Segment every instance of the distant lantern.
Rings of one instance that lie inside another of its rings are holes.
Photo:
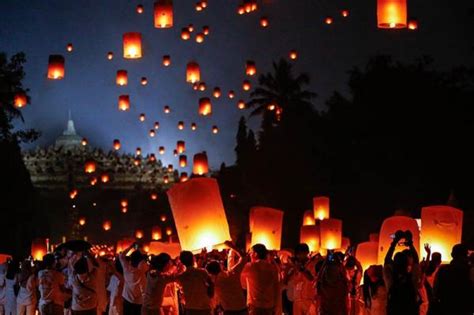
[[[125,33],[123,36],[123,57],[126,59],[137,59],[142,57],[142,40],[141,33],[135,32],[131,32],[129,33]]]
[[[143,230],[136,230],[135,233],[135,238],[140,239],[142,239],[144,235]]]
[[[367,242],[359,243],[356,248],[355,254],[356,258],[361,264],[364,271],[368,269],[371,265],[378,265],[378,241],[376,242],[371,241]]]
[[[237,104],[238,109],[241,109],[242,110],[246,108],[246,104],[243,100],[239,100]]]
[[[152,240],[158,241],[159,240],[162,238],[162,231],[160,226],[156,226],[152,227],[152,234],[151,236]]]
[[[92,160],[87,160],[84,167],[85,173],[91,174],[95,172],[96,170],[96,162]]]
[[[228,94],[228,96],[231,100],[232,99],[235,97],[235,92],[232,90],[230,90]]]
[[[85,217],[81,217],[78,222],[80,226],[84,226],[86,223],[86,219]]]
[[[31,255],[35,261],[36,260],[41,261],[43,258],[47,253],[48,241],[49,243],[48,239],[42,238],[37,238],[32,241],[31,248]]]
[[[147,85],[148,83],[148,81],[146,77],[142,77],[141,80],[141,85]]]
[[[166,67],[171,65],[171,59],[170,55],[164,55],[162,59],[162,63],[164,67],[165,65]]]
[[[136,155],[139,156],[142,154],[142,151],[140,147],[137,147],[136,150]]]
[[[149,134],[150,137],[155,137],[156,133],[154,129],[150,129]]]
[[[205,36],[204,33],[197,33],[196,36],[195,41],[198,43],[203,43],[204,41]]]
[[[138,6],[137,4],[136,11],[138,14],[142,14],[144,12],[144,8],[143,5],[139,4]]]
[[[149,156],[149,162],[151,163],[156,162],[156,157],[154,153],[151,153]]]
[[[417,30],[418,28],[418,21],[415,19],[410,19],[408,22],[408,29],[414,31],[412,30]]]
[[[191,32],[191,34],[194,30],[194,28],[193,24],[189,24],[187,28],[188,28],[189,32]]]
[[[242,89],[245,91],[249,91],[251,89],[251,85],[250,81],[246,80],[244,80],[242,85]]]
[[[179,166],[183,168],[187,166],[187,156],[185,155],[180,155],[179,158]]]
[[[82,138],[81,143],[82,146],[86,146],[88,143],[88,142],[87,138]]]
[[[164,112],[165,114],[169,114],[171,111],[170,107],[167,105],[165,106],[164,107]]]
[[[134,165],[136,166],[140,166],[141,162],[141,161],[139,157],[135,157],[134,161]]]
[[[177,229],[179,239],[183,250],[187,250],[196,251],[205,248],[211,249],[214,245],[220,245],[230,238],[229,228],[217,180],[210,178],[194,178],[184,183],[176,184],[169,189],[167,193],[173,214],[174,221]]]
[[[377,0],[377,18],[378,28],[389,28],[393,29],[398,28],[403,28],[407,27],[407,0]]]
[[[167,170],[169,173],[173,172],[173,168],[174,169],[172,164],[170,164],[167,166]]]
[[[250,209],[250,220],[251,246],[259,243],[265,245],[270,250],[280,250],[281,245],[281,241],[283,217],[283,211],[266,207],[254,207]]]
[[[345,9],[341,11],[341,15],[344,17],[348,17],[349,15],[349,10]]]
[[[178,156],[178,152],[177,149],[174,149],[173,152],[173,154],[175,157]]]
[[[200,75],[200,68],[198,63],[194,62],[190,62],[187,64],[186,75],[186,82],[193,83],[198,82],[201,80]]]
[[[203,97],[205,98],[200,98],[199,103],[199,109],[198,111],[199,115],[200,115],[206,116],[212,114],[212,107],[211,100],[207,97]]]
[[[123,207],[122,209],[121,207],[121,212],[125,214],[126,213],[128,212],[128,208],[127,207]]]
[[[454,245],[461,243],[462,239],[463,213],[461,210],[450,206],[431,206],[427,207],[423,207],[421,211],[421,245],[426,243],[430,244],[432,252],[437,252],[441,253],[443,263],[451,261],[451,250]]]
[[[160,217],[160,221],[163,222],[165,222],[167,219],[166,215],[161,215]]]
[[[78,190],[76,189],[74,189],[70,191],[69,195],[70,199],[74,199],[76,198],[78,194]]]
[[[210,31],[210,27],[206,25],[204,25],[202,31],[203,29],[202,33],[207,36],[208,34],[209,36]]]
[[[72,43],[68,43],[66,49],[68,52],[72,52],[73,50],[73,44]]]
[[[159,0],[154,3],[154,24],[155,28],[171,28],[173,25],[173,1],[171,0]]]
[[[107,58],[108,60],[112,60],[114,55],[113,56],[113,52],[108,52],[107,54]]]
[[[153,200],[157,200],[158,198],[158,194],[155,192],[154,192],[150,194],[150,199]]]
[[[238,5],[237,12],[240,16],[241,15],[245,14],[245,9],[243,5],[240,5],[239,7]]]
[[[413,244],[417,252],[420,253],[420,234],[419,230],[418,225],[415,219],[405,216],[392,216],[384,220],[381,227],[379,235],[379,242],[378,260],[379,264],[383,264],[385,259],[386,254],[393,240],[393,236],[397,230],[407,231],[407,230],[411,232],[413,236]],[[404,244],[404,240],[401,240],[395,248],[394,254],[404,250],[408,248]]]
[[[333,22],[333,18],[329,16],[327,17],[326,17],[324,21],[326,23],[324,24],[331,25]]]
[[[324,197],[314,197],[313,200],[313,205],[314,217],[319,220],[329,219],[330,215],[330,199],[327,197],[322,196]]]
[[[184,130],[184,122],[183,121],[179,121],[178,124],[178,130]]]
[[[192,86],[193,90],[197,91],[199,86],[199,83],[196,82],[192,84]]]
[[[122,199],[120,203],[121,207],[128,207],[129,204],[127,199]]]
[[[213,134],[217,134],[219,131],[218,127],[215,125],[213,126],[212,127],[212,132]]]
[[[198,153],[194,155],[193,162],[193,174],[196,175],[201,175],[201,176],[207,173],[208,173],[209,169],[208,164],[208,160],[206,152],[201,152],[203,153]]]
[[[342,221],[338,219],[329,218],[331,219],[325,219],[320,222],[321,247],[321,248],[326,249],[336,249],[341,248],[342,242]]]
[[[303,217],[303,221],[302,225],[305,226],[311,225],[315,225],[316,223],[314,216],[314,214],[313,210],[308,210],[304,212]]]
[[[199,12],[203,10],[203,8],[201,4],[201,2],[197,2],[195,6],[195,10]]]
[[[182,183],[188,181],[189,178],[187,172],[182,172],[180,175],[179,181]]]
[[[48,79],[59,80],[64,78],[65,74],[65,60],[63,56],[61,55],[50,55],[49,58],[48,69],[48,73],[47,75]]]
[[[200,1],[201,5],[203,8],[207,8],[208,2],[207,4],[207,0],[204,0]]]
[[[111,221],[109,220],[107,220],[103,222],[102,227],[104,231],[109,231],[111,229],[112,225]]]
[[[120,95],[119,97],[118,106],[119,110],[124,111],[128,111],[130,108],[130,99],[129,95]]]
[[[289,58],[292,60],[296,60],[298,58],[298,54],[296,50],[291,50],[289,53]]]
[[[159,122],[155,122],[154,125],[154,129],[158,130],[160,126]]]
[[[181,34],[181,38],[184,40],[189,40],[191,35],[190,36],[190,32],[188,28],[186,27],[184,28],[182,28]]]
[[[180,140],[176,142],[178,143],[177,144],[176,149],[179,154],[181,154],[185,152],[185,141]]]
[[[260,26],[264,28],[268,27],[269,23],[269,21],[267,17],[261,17],[260,22]]]
[[[171,236],[173,233],[172,229],[169,227],[167,228],[166,229],[166,234],[167,236]]]
[[[162,155],[165,153],[165,147],[164,146],[160,146],[158,152],[159,150],[159,154]]]
[[[102,173],[104,174],[101,174],[100,178],[102,183],[106,183],[110,181],[110,176],[106,173]]]
[[[246,75],[251,76],[255,75],[257,71],[256,68],[255,62],[250,60],[249,59],[246,63],[246,70],[245,68]]]
[[[163,178],[163,182],[164,184],[168,184],[169,182],[169,176],[168,175],[164,175]]]
[[[305,225],[300,228],[300,243],[304,243],[308,245],[310,252],[315,252],[319,251],[320,247],[320,235],[319,226],[313,225]]]
[[[213,91],[213,94],[214,98],[220,98],[220,97],[222,93],[221,94],[221,89],[219,87],[215,87]]]
[[[205,91],[206,89],[206,83],[204,82],[199,82],[198,86],[198,90],[201,91]]]
[[[91,186],[95,186],[96,185],[98,180],[97,179],[96,177],[92,177],[90,180],[90,184]]]
[[[14,97],[14,107],[20,109],[18,108],[22,108],[26,106],[28,102],[28,99],[26,93],[22,91],[18,92],[17,92]]]
[[[128,81],[128,72],[125,70],[119,70],[117,71],[116,80],[116,84],[120,86],[124,86],[127,85]]]
[[[115,151],[116,149],[116,151],[120,149],[121,147],[121,143],[119,139],[114,139],[113,142],[113,147]]]
[[[194,131],[198,128],[197,127],[196,123],[192,123],[191,126],[191,130]]]
[[[139,118],[140,122],[144,122],[146,118],[146,117],[145,113],[141,113],[139,116]]]

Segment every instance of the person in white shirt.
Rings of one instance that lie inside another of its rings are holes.
[[[43,258],[44,269],[38,272],[38,286],[40,294],[39,309],[41,315],[63,315],[64,297],[64,293],[66,292],[65,285],[65,278],[63,274],[55,269],[56,260],[53,254],[46,254]]]
[[[5,280],[6,264],[0,264],[0,315],[5,315],[5,301],[6,303],[5,288],[6,282]]]
[[[96,315],[98,302],[96,285],[97,283],[97,269],[93,266],[91,261],[92,257],[88,255],[85,257],[80,254],[76,254],[76,256],[71,259],[70,267],[73,271],[69,273],[69,282],[72,289],[72,302],[71,307],[73,315]]]
[[[18,263],[12,260],[8,263],[7,267],[7,271],[5,277],[5,315],[16,315],[16,301],[15,286],[17,285],[17,281]]]
[[[123,300],[122,295],[124,284],[123,271],[122,266],[119,260],[117,259],[114,264],[110,264],[110,269],[111,267],[112,272],[107,289],[110,293],[109,300],[109,304],[108,315],[123,315]]]
[[[19,275],[19,291],[17,297],[17,315],[34,315],[36,310],[37,299],[36,295],[37,283],[37,278],[34,272],[33,266],[29,260],[23,260],[21,267],[21,271]]]
[[[145,256],[138,250],[138,245],[135,243],[118,255],[123,269],[124,277],[124,287],[122,296],[124,300],[123,303],[123,311],[124,315],[140,315],[146,283],[146,273],[148,269],[148,266],[145,260]],[[135,247],[135,251],[130,255],[130,259],[128,259],[127,254]]]
[[[207,315],[211,314],[211,299],[214,294],[214,285],[207,271],[201,268],[194,268],[195,262],[194,257],[192,253],[188,251],[183,251],[180,255],[180,262],[186,267],[186,271],[179,275],[177,279],[182,288],[185,302],[185,315]]]
[[[250,253],[251,261],[245,265],[241,275],[241,282],[246,284],[247,292],[247,303],[250,315],[274,315],[279,302],[280,288],[278,270],[275,265],[267,261],[267,256],[268,252],[264,244],[255,244],[252,248]]]

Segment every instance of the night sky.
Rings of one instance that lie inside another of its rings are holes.
[[[165,164],[178,162],[172,153],[177,140],[186,140],[188,158],[199,151],[206,150],[212,167],[217,169],[221,162],[234,163],[235,135],[239,118],[250,112],[238,110],[236,104],[239,99],[247,100],[249,93],[241,90],[242,81],[246,78],[244,70],[246,60],[255,60],[258,73],[270,71],[273,60],[288,56],[290,50],[295,49],[300,53],[294,70],[308,72],[312,80],[310,88],[320,96],[313,102],[318,109],[324,110],[324,103],[334,90],[345,91],[348,70],[357,65],[364,65],[369,57],[378,53],[391,54],[398,60],[411,61],[422,55],[433,56],[437,69],[448,69],[460,65],[473,65],[474,16],[469,14],[469,1],[443,1],[409,0],[409,15],[418,18],[420,28],[416,31],[400,30],[380,30],[376,28],[376,0],[269,0],[259,1],[259,10],[245,15],[236,14],[239,1],[221,0],[209,0],[207,9],[201,12],[195,10],[195,1],[174,0],[174,27],[170,29],[157,29],[153,27],[153,1],[111,0],[0,0],[0,50],[11,54],[22,51],[27,55],[25,87],[29,87],[32,104],[23,110],[27,126],[40,130],[43,136],[30,147],[49,145],[65,128],[70,109],[79,134],[88,138],[91,144],[107,151],[111,149],[113,139],[121,139],[122,152],[134,152],[136,147],[141,147],[144,153],[155,153]],[[143,59],[127,60],[122,57],[122,35],[127,32],[141,32],[143,39]],[[204,92],[194,91],[185,81],[185,66],[191,59],[200,63],[202,79],[209,88]],[[47,63],[49,54],[63,54],[66,58],[66,78],[54,81],[46,79]],[[220,86],[224,95],[219,99],[213,99],[213,113],[211,117],[198,117],[197,110],[199,97],[211,96],[214,86]],[[132,109],[128,112],[120,112],[117,107],[119,94],[130,94]],[[115,77],[117,69],[126,69],[129,73],[129,84],[125,87],[116,86]],[[196,27],[191,40],[184,41],[180,39],[181,28],[191,23]],[[210,26],[210,33],[202,44],[197,44],[193,37],[205,25]],[[159,121],[161,126],[155,138],[149,138],[148,133],[155,121]],[[258,25],[261,16],[268,16],[270,25],[265,30]],[[171,55],[171,67],[162,67],[162,55]],[[146,11],[138,15],[135,9],[137,4],[143,4]],[[226,95],[230,89],[236,90],[236,97],[231,101]],[[249,123],[254,129],[259,126],[259,118],[253,118]],[[333,16],[334,22],[331,26],[324,23],[325,16]],[[166,155],[158,156],[158,146],[166,146]],[[169,105],[173,112],[167,116],[163,113],[164,105]],[[184,121],[186,125],[184,132],[177,129],[178,121]],[[72,42],[75,50],[71,53],[66,52],[66,44]],[[216,136],[210,132],[213,125],[219,126],[220,132]],[[196,133],[190,130],[191,121],[199,124]],[[350,15],[346,19],[341,16],[341,9],[348,9]],[[140,85],[140,77],[148,77],[148,86]],[[108,51],[114,52],[114,58],[111,62],[105,57]],[[143,124],[138,118],[141,112],[148,116]],[[250,78],[255,85],[257,76]]]

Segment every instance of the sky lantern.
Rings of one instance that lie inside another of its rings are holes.
[[[102,173],[104,174],[101,174],[100,178],[102,183],[106,183],[110,181],[110,176],[106,173]]]
[[[131,238],[126,238],[121,240],[120,239],[117,243],[116,248],[116,253],[118,254],[122,252],[129,247],[135,242],[135,239]]]
[[[164,146],[160,146],[158,151],[160,155],[163,155],[165,152],[165,147]]]
[[[150,163],[156,162],[156,157],[154,153],[152,153],[150,154],[148,159]]]
[[[142,14],[144,12],[144,8],[143,5],[139,4],[136,6],[136,11],[138,14]]]
[[[142,239],[144,235],[143,230],[139,230],[141,229],[135,231],[135,238],[140,239]]]
[[[178,130],[184,130],[184,122],[183,121],[179,121],[178,124]]]
[[[217,181],[217,179],[201,177],[199,178],[194,178],[183,183],[176,184],[169,189],[167,193],[181,245],[183,250],[189,250],[193,251],[205,248],[211,249],[212,246],[221,244],[230,239],[229,228]]]
[[[181,166],[183,168],[187,166],[187,156],[185,155],[180,155],[179,158],[179,162],[180,168]]]
[[[76,189],[72,189],[69,194],[70,199],[74,199],[76,198],[78,194],[78,190]]]
[[[126,59],[137,59],[142,57],[142,40],[141,33],[135,32],[131,32],[129,33],[125,33],[123,36],[123,57]]]
[[[323,197],[314,197],[313,200],[313,205],[314,217],[319,220],[328,219],[330,216],[330,210],[329,203],[330,201],[328,197],[321,196]]]
[[[449,262],[451,259],[451,250],[454,245],[461,243],[462,239],[463,214],[462,210],[449,206],[439,205],[441,206],[435,206],[423,207],[421,213],[421,244],[429,243],[431,246],[432,253],[437,252],[441,253],[443,262]]]
[[[162,237],[162,231],[160,226],[153,226],[152,229],[152,233],[151,238],[152,240],[157,241],[161,239]]]
[[[119,139],[114,139],[113,142],[113,147],[115,151],[116,149],[116,151],[120,149],[121,147],[121,143]]]
[[[154,129],[157,130],[158,130],[160,126],[159,122],[154,122]]]
[[[163,178],[163,182],[164,184],[168,184],[169,182],[169,176],[168,175],[164,175]]]
[[[155,28],[171,28],[173,25],[173,1],[171,0],[159,0],[154,3],[154,24]]]
[[[336,249],[341,248],[342,242],[342,221],[338,219],[329,218],[331,219],[325,219],[320,222],[321,248],[326,249]]]
[[[250,225],[251,241],[250,245],[252,246],[259,243],[263,244],[270,250],[279,250],[281,246],[281,240],[283,216],[283,211],[276,209],[265,207],[254,207],[250,209],[250,214],[249,221]]]
[[[232,90],[230,90],[228,94],[229,99],[233,99],[235,96],[235,92]]]
[[[96,177],[92,177],[90,180],[90,184],[91,186],[95,186],[96,185],[98,181]]]
[[[418,21],[415,19],[410,19],[408,22],[408,29],[412,31],[418,29]]]
[[[344,8],[341,12],[341,15],[344,17],[348,17],[349,15],[349,10],[345,9]]]
[[[68,52],[72,52],[73,50],[73,44],[72,43],[68,43],[66,47],[66,49]]]
[[[405,28],[407,25],[407,0],[377,0],[377,18],[378,28],[382,28],[384,29],[388,28],[392,29]]]
[[[196,123],[193,122],[191,125],[191,130],[194,131],[198,128],[197,127]]]
[[[175,149],[173,150],[173,154],[175,157],[178,156],[178,151],[179,150]]]
[[[83,137],[85,138],[82,138],[81,143],[82,146],[86,146],[88,143],[88,142],[87,138]]]
[[[203,10],[203,8],[201,4],[201,2],[197,2],[195,6],[195,10],[199,12]]]
[[[109,220],[105,220],[102,225],[103,230],[105,231],[109,231],[111,229],[112,225],[111,221]]]
[[[166,105],[165,107],[164,105],[164,112],[165,114],[169,114],[171,111],[170,106]]]
[[[242,110],[246,108],[246,104],[243,100],[239,100],[237,104],[238,109],[241,109]]]
[[[112,60],[114,55],[113,56],[113,52],[108,52],[107,54],[107,58],[108,60]]]
[[[157,200],[158,198],[158,194],[156,192],[152,192],[150,195],[150,199],[153,200]]]
[[[140,122],[144,122],[146,119],[146,117],[145,113],[140,113],[139,118]]]
[[[329,16],[327,17],[326,17],[324,21],[326,23],[324,24],[331,25],[333,22],[333,18]]]
[[[128,72],[125,70],[119,70],[117,71],[116,80],[116,84],[120,86],[124,86],[128,84]]]
[[[199,109],[198,111],[199,115],[207,116],[208,115],[212,114],[212,106],[210,98],[206,97],[204,97],[199,99]]]
[[[85,162],[84,169],[85,173],[91,174],[95,172],[97,166],[95,161],[93,160],[88,160]]]
[[[194,26],[191,22],[191,24],[189,24],[187,28],[188,28],[189,32],[191,32],[191,34],[194,30]]]
[[[245,9],[243,5],[239,5],[237,9],[237,13],[240,15],[246,14],[245,13]]]
[[[86,218],[84,217],[80,217],[78,222],[80,226],[84,226],[86,223]]]
[[[181,182],[179,183],[183,183],[187,181],[188,181],[189,177],[188,179],[188,175],[187,172],[182,172],[180,175],[179,181]]]
[[[204,33],[197,33],[196,36],[195,40],[197,44],[198,43],[203,43],[205,38],[205,37]]]
[[[126,199],[122,199],[120,202],[121,207],[128,207],[128,200]]]
[[[150,129],[149,134],[150,137],[155,137],[156,133],[154,129]]]
[[[194,155],[193,160],[193,174],[202,176],[209,172],[208,160],[206,152],[201,152],[203,153],[198,153]]]
[[[392,242],[392,237],[396,232],[398,230],[405,231],[410,230],[413,236],[413,244],[418,253],[420,253],[420,234],[416,220],[410,217],[404,216],[392,216],[384,220],[381,227],[379,235],[379,242],[378,260],[379,264],[383,264],[387,252]],[[402,251],[409,248],[403,245],[404,240],[401,240],[396,247],[394,254],[398,252]]]
[[[169,173],[173,172],[173,170],[174,168],[172,164],[168,164],[167,169],[167,170]]]
[[[200,91],[205,91],[206,89],[206,83],[204,82],[199,82],[197,85],[197,89]]]
[[[136,155],[139,156],[142,154],[142,151],[140,147],[137,147],[136,150]]]
[[[320,247],[320,235],[319,226],[313,225],[303,225],[300,229],[300,243],[305,243],[309,246],[310,252],[315,252],[319,251]]]
[[[314,217],[314,213],[313,210],[308,210],[304,212],[303,217],[303,222],[302,224],[303,226],[314,225],[316,224],[316,221]]]
[[[357,246],[355,254],[356,259],[360,262],[364,271],[368,269],[371,265],[378,265],[378,241],[376,242],[371,241],[367,242],[359,243]]]
[[[246,75],[251,76],[255,75],[257,70],[256,71],[256,66],[254,61],[248,60],[246,63]]]
[[[31,248],[31,255],[35,261],[36,260],[41,261],[43,258],[47,253],[48,241],[49,243],[48,239],[41,238],[37,238],[32,241]]]
[[[268,27],[269,23],[269,21],[267,17],[261,17],[260,20],[260,25],[263,29],[264,28]]]
[[[205,36],[209,35],[210,31],[210,27],[207,25],[205,25],[204,27],[203,25],[202,32]]]
[[[130,99],[129,95],[121,95],[119,96],[118,107],[120,111],[128,111],[130,108]]]
[[[50,55],[49,57],[48,70],[47,78],[50,79],[55,80],[59,80],[64,78],[65,74],[65,60],[63,56],[61,55]]]
[[[146,77],[142,77],[141,80],[141,85],[147,85],[148,83],[148,81]]]
[[[179,154],[184,153],[186,149],[185,146],[185,141],[181,140],[180,140],[178,141],[177,142],[176,149]]]
[[[214,125],[212,127],[212,132],[213,134],[217,134],[219,131],[218,126]]]
[[[200,68],[198,63],[194,62],[190,62],[187,64],[186,73],[186,82],[193,83],[198,82],[201,80],[200,75]]]
[[[292,60],[296,60],[298,58],[298,54],[296,50],[291,50],[289,53],[289,58]]]
[[[162,62],[163,66],[167,67],[171,65],[171,59],[170,55],[164,55],[162,59]]]
[[[245,91],[249,91],[251,89],[251,85],[250,81],[246,80],[244,80],[242,85],[242,89]]]
[[[138,157],[135,157],[133,162],[135,166],[139,166],[141,165],[141,161],[140,157],[136,156]]]
[[[184,27],[186,28],[182,28],[181,33],[181,38],[184,40],[189,40],[191,35],[189,29],[190,28]]]
[[[214,98],[220,98],[220,97],[222,93],[221,94],[221,89],[219,87],[215,87],[213,91],[213,94]]]
[[[19,109],[24,107],[27,105],[28,101],[28,99],[26,93],[22,91],[18,91],[20,92],[15,93],[14,100],[14,107]]]

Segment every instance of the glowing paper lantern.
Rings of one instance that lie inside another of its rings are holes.
[[[105,173],[101,175],[100,178],[102,183],[106,183],[110,181],[110,178],[108,174],[106,173]]]
[[[185,155],[180,155],[179,158],[179,162],[180,168],[181,166],[183,168],[187,166],[187,156]]]
[[[26,106],[28,102],[28,99],[26,93],[21,91],[22,92],[17,92],[14,97],[14,107],[18,108],[22,108]]]
[[[113,58],[113,52],[108,52],[107,54],[107,58],[108,60],[112,60]]]
[[[231,100],[232,99],[235,97],[235,92],[232,90],[230,90],[228,94],[228,96]]]
[[[398,230],[406,231],[407,230],[411,231],[413,238],[413,244],[418,253],[420,253],[420,235],[417,223],[415,219],[409,217],[403,216],[393,216],[384,220],[379,235],[379,242],[378,260],[379,264],[383,264],[387,252],[392,242],[392,237],[394,233]],[[402,244],[403,239],[395,248],[394,254],[408,248]]]
[[[250,209],[250,219],[251,245],[252,246],[259,243],[264,244],[269,250],[279,250],[281,246],[281,240],[283,216],[283,211],[266,207],[254,207]]]
[[[48,79],[59,80],[59,79],[63,79],[65,75],[65,60],[63,56],[61,55],[50,55],[49,58],[48,69],[48,73],[47,75]]]
[[[341,11],[341,15],[344,17],[348,17],[349,15],[349,10],[345,9]]]
[[[135,237],[138,239],[142,239],[144,235],[142,230],[136,230],[135,233]]]
[[[206,89],[206,83],[204,82],[199,82],[199,84],[197,84],[197,89],[200,91],[205,91]],[[194,89],[194,86],[193,87]]]
[[[189,177],[188,179],[188,175],[187,172],[182,172],[180,175],[179,181],[182,183],[188,181]]]
[[[333,18],[331,17],[326,17],[325,20],[324,20],[327,25],[329,25],[333,23]]]
[[[198,111],[199,115],[207,116],[208,115],[212,114],[212,106],[210,98],[206,97],[199,99],[199,109]]]
[[[85,146],[89,143],[88,142],[87,138],[82,138],[81,143],[81,145]]]
[[[68,52],[72,52],[73,51],[73,47],[72,43],[68,43],[66,49]]]
[[[176,184],[169,189],[167,193],[171,207],[181,246],[185,250],[199,250],[203,248],[209,248],[215,245],[221,244],[230,239],[229,228],[218,185],[215,179],[201,177],[203,178],[195,178],[183,183]]]
[[[246,108],[246,104],[243,100],[239,100],[237,104],[238,109],[241,109],[242,110]]]
[[[139,156],[140,156],[142,152],[140,147],[137,147],[136,150],[136,155]]]
[[[172,0],[159,0],[154,3],[154,24],[155,28],[171,28],[173,25],[173,4]]]
[[[113,142],[113,146],[114,150],[119,150],[121,148],[121,144],[119,139],[114,139]]]
[[[129,33],[125,33],[123,36],[123,57],[126,59],[137,59],[142,57],[142,40],[141,33],[135,32],[131,32]]]
[[[159,240],[162,238],[162,231],[160,226],[154,226],[152,229],[152,237],[151,235],[152,240],[158,241]]]
[[[214,98],[220,98],[221,94],[221,89],[219,87],[215,87],[213,91],[213,94]]]
[[[408,29],[414,31],[412,30],[417,30],[418,28],[418,21],[414,19],[410,19],[408,22]]]
[[[377,0],[377,18],[378,28],[406,28],[407,24],[407,0]]]
[[[178,124],[178,130],[183,130],[184,128],[184,122],[183,121],[179,121]]]
[[[443,262],[449,262],[451,259],[451,250],[454,245],[461,243],[462,237],[463,214],[462,210],[449,206],[431,206],[427,207],[423,207],[421,213],[421,240],[420,245],[427,243],[431,245],[432,253],[437,252],[441,253]]]
[[[92,160],[87,160],[84,166],[84,172],[90,174],[95,172],[96,170],[96,162]]]
[[[269,23],[268,18],[266,17],[261,17],[260,22],[260,26],[264,28],[268,27]]]
[[[41,238],[37,238],[32,241],[31,248],[31,256],[32,256],[34,260],[39,260],[40,262],[43,258],[43,256],[47,254],[48,239]]]
[[[342,242],[342,221],[338,219],[334,219],[330,218],[331,219],[325,219],[320,222],[321,248],[326,249],[336,249],[341,248]]]
[[[186,82],[193,83],[200,81],[200,68],[198,63],[194,62],[190,62],[187,64],[186,73]]]
[[[154,125],[154,129],[157,129],[155,130],[159,129],[160,124],[158,123],[160,122],[155,122]]]
[[[164,55],[163,58],[162,62],[163,66],[167,66],[166,67],[171,65],[171,57],[168,55]]]
[[[112,224],[110,220],[106,220],[105,222],[104,220],[102,227],[104,231],[109,231],[111,228]]]
[[[176,149],[179,154],[184,153],[185,151],[185,141],[180,140],[176,142],[178,143],[177,144]]]
[[[246,80],[244,80],[242,85],[242,89],[245,91],[249,91],[251,89],[251,85],[250,81]]]
[[[198,43],[203,43],[205,38],[205,37],[204,33],[197,33],[196,36],[195,41]]]
[[[130,99],[129,95],[121,95],[119,96],[118,107],[120,111],[128,111],[130,108]]]
[[[124,86],[128,84],[128,74],[126,70],[119,70],[117,71],[116,80],[116,84],[120,86]]]
[[[314,197],[313,200],[313,205],[314,217],[319,220],[329,219],[330,215],[330,209],[329,205],[330,199],[327,197],[321,196],[323,197]]]
[[[138,6],[137,4],[136,11],[138,14],[142,14],[144,12],[144,8],[143,5],[139,4]]]
[[[355,254],[356,258],[361,264],[363,268],[364,271],[368,269],[371,265],[377,265],[378,263],[378,242],[368,241],[370,242],[365,242],[358,244],[356,250]]]
[[[190,38],[190,32],[188,28],[182,28],[181,34],[181,38],[184,40],[189,40]]]
[[[164,105],[164,112],[165,114],[169,114],[171,111],[170,107],[166,105],[165,107]]]
[[[194,131],[198,128],[197,127],[196,123],[192,123],[191,126],[191,130]]]
[[[162,146],[160,146],[158,152],[159,150],[159,154],[162,155],[165,153],[165,148]]]
[[[219,131],[218,127],[215,125],[213,126],[212,127],[212,132],[213,134],[217,134]]]
[[[246,62],[246,75],[251,76],[255,75],[257,71],[256,68],[255,62],[250,60]]]
[[[202,153],[195,154],[193,160],[193,174],[202,176],[203,175],[209,172],[208,164],[208,160],[206,152],[202,152]]]
[[[128,200],[126,199],[122,199],[120,203],[121,205],[121,207],[128,207]]]
[[[316,221],[314,217],[314,214],[313,210],[308,210],[304,212],[303,219],[303,224],[301,225],[306,226],[315,225],[316,223]]]
[[[79,220],[79,224],[80,226],[84,226],[86,223],[86,218],[85,217],[81,217]]]
[[[179,243],[171,243],[167,242],[151,241],[149,245],[149,254],[157,255],[161,253],[166,253],[172,257],[173,258],[179,257],[180,254],[182,249]]]
[[[117,242],[116,249],[116,253],[118,254],[122,252],[126,249],[130,247],[135,241],[135,239],[131,238],[127,238],[120,240]]]
[[[319,227],[315,225],[305,225],[307,226],[302,226],[300,230],[300,243],[304,243],[307,244],[311,252],[315,252],[319,251],[320,247],[320,234]]]
[[[292,60],[296,60],[298,56],[298,54],[296,50],[291,50],[289,53],[289,58]]]

